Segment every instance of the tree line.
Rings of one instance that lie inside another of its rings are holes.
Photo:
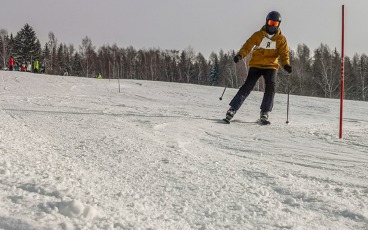
[[[81,44],[76,48],[71,44],[59,43],[52,31],[48,35],[49,40],[42,46],[33,29],[30,25],[26,24],[16,35],[10,34],[4,29],[0,29],[0,65],[7,66],[7,61],[11,55],[19,62],[31,62],[37,58],[44,66],[47,74],[62,75],[66,74],[74,76],[95,77],[100,73],[104,78],[115,79],[135,79],[186,83],[237,88],[242,85],[247,75],[249,57],[237,64],[233,63],[234,50],[228,51],[212,52],[207,60],[201,53],[195,52],[193,48],[189,47],[183,50],[163,50],[158,48],[144,49],[136,49],[131,46],[122,48],[115,45],[106,45],[96,48],[88,36],[82,39]],[[291,50],[293,71],[292,76],[288,77],[286,72],[280,68],[278,75],[277,92],[285,93],[290,89],[291,94],[298,95],[331,98],[339,98],[340,94],[341,62],[341,56],[335,47],[332,51],[327,44],[322,44],[312,51],[304,44],[299,44],[296,50]],[[364,54],[356,54],[351,58],[345,55],[345,99],[368,101],[368,55]],[[254,90],[262,90],[261,80]]]

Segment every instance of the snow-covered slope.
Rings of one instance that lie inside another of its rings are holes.
[[[255,123],[258,117],[262,94],[254,91],[236,115],[234,122],[229,125],[222,124],[221,120],[236,89],[228,89],[222,101],[218,99],[224,88],[172,83],[129,80],[121,80],[121,92],[118,91],[118,81],[0,71],[0,229],[12,230],[17,229],[368,229],[368,107],[366,102],[345,101],[344,126],[344,139],[338,139],[339,100],[290,96],[290,124],[286,125],[286,95],[276,94],[274,110],[271,115],[272,126],[260,126]]]

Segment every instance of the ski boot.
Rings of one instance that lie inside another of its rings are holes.
[[[234,108],[230,107],[226,114],[226,118],[223,119],[224,122],[228,124],[229,124],[231,119],[232,119],[236,112],[236,110]]]
[[[271,124],[268,120],[269,114],[268,116],[268,112],[261,112],[260,115],[260,120],[259,118],[260,124],[264,125],[268,125]]]

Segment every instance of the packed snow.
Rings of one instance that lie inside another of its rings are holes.
[[[368,229],[368,102],[345,101],[343,131],[343,139],[338,139],[340,100],[296,96],[290,95],[290,123],[286,125],[287,95],[276,94],[274,109],[270,116],[271,126],[260,126],[257,122],[262,92],[252,92],[230,124],[223,124],[222,120],[237,89],[227,89],[221,102],[222,87],[216,87],[152,81],[95,79],[4,71],[0,71],[0,229],[10,230],[23,229],[261,229]]]

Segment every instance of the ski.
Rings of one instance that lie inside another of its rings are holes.
[[[271,122],[267,120],[263,120],[259,119],[256,121],[257,124],[262,125],[270,125],[271,123]],[[229,124],[231,123],[229,119],[223,118],[225,119],[222,119],[225,124]]]
[[[261,119],[257,120],[257,123],[261,125],[269,125],[272,123],[269,121],[264,119]]]
[[[223,119],[224,123],[229,124],[230,124],[230,120],[226,118]]]

